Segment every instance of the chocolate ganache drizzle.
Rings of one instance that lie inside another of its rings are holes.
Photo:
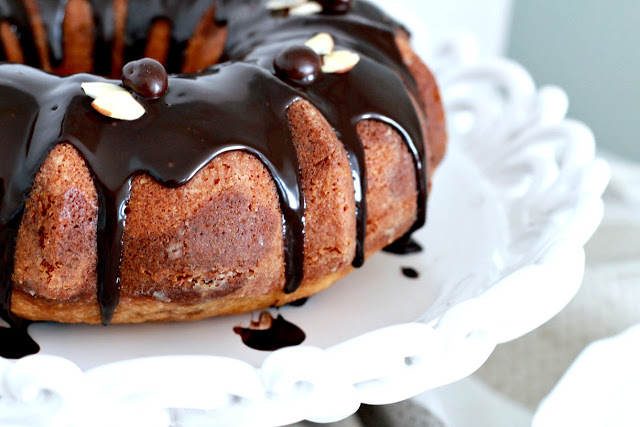
[[[40,62],[37,47],[32,33],[30,21],[25,7],[22,0],[0,0],[0,22],[5,22],[9,24],[12,31],[16,37],[20,42],[22,53],[25,63],[30,64],[35,67],[40,67]],[[4,49],[0,43],[0,62],[8,59]]]
[[[353,172],[357,214],[357,254],[353,265],[360,266],[364,260],[364,239],[366,231],[366,176],[363,147],[355,127],[360,120],[373,119],[388,123],[402,135],[414,159],[418,186],[418,217],[412,231],[425,223],[426,187],[425,155],[420,120],[412,99],[418,99],[415,81],[405,66],[394,40],[400,27],[371,4],[354,0],[346,13],[329,12],[310,16],[295,16],[268,10],[262,0],[129,0],[125,36],[125,62],[141,57],[151,23],[159,18],[171,21],[173,30],[166,69],[171,72],[180,70],[184,49],[202,14],[215,4],[217,22],[227,26],[229,34],[221,63],[194,74],[170,75],[167,93],[158,100],[134,95],[147,114],[132,122],[112,120],[95,112],[80,85],[87,81],[120,82],[88,74],[59,77],[37,70],[40,64],[22,1],[0,0],[0,21],[10,21],[19,33],[26,65],[0,64],[0,245],[3,261],[0,277],[0,315],[13,329],[26,331],[29,322],[16,318],[10,310],[14,248],[24,204],[35,176],[50,151],[57,143],[71,143],[84,157],[96,185],[100,205],[98,221],[98,296],[104,325],[110,323],[119,300],[119,276],[127,206],[132,177],[145,172],[167,187],[183,186],[213,158],[227,151],[240,150],[258,157],[272,175],[279,195],[283,226],[286,292],[295,292],[303,277],[305,203],[296,151],[288,125],[287,108],[299,99],[308,100],[323,114],[345,146]],[[283,48],[300,45],[320,31],[331,34],[339,47],[357,52],[362,60],[346,74],[319,74],[311,84],[298,84],[277,74],[273,60]],[[104,51],[113,45],[114,30],[112,1],[91,0],[95,23],[96,73],[109,74],[111,59]],[[61,61],[63,50],[61,27],[66,0],[37,1],[43,21],[49,23],[47,27],[52,61]]]

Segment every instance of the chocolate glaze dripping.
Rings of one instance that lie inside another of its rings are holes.
[[[47,36],[47,41],[49,49],[49,55],[51,63],[54,67],[60,66],[62,62],[64,53],[62,28],[67,4],[69,0],[36,0],[41,17]]]
[[[206,11],[215,4],[215,0],[185,0],[177,1],[155,0],[128,0],[127,6],[128,10],[125,38],[125,63],[143,57],[149,30],[154,21],[164,19],[172,22],[172,30],[166,67],[168,72],[173,73],[180,72],[180,66],[182,62],[184,52],[196,26]]]
[[[31,29],[30,21],[22,0],[0,0],[0,21],[6,21],[15,27],[16,35],[19,38],[24,58],[26,64],[36,67],[40,67],[40,60]],[[0,44],[0,51],[3,52],[2,42]],[[0,59],[0,61],[6,60],[6,54],[4,59]]]
[[[124,185],[115,191],[109,188],[98,178],[93,178],[98,190],[98,197],[100,204],[98,219],[97,241],[98,247],[98,274],[99,282],[97,298],[100,305],[103,325],[107,325],[111,322],[119,301],[121,285],[119,271],[122,260],[123,250],[122,246],[126,219],[125,208],[130,196],[131,180],[127,180]]]
[[[94,73],[100,75],[106,76],[111,74],[111,68],[112,58],[111,53],[113,49],[113,43],[115,31],[115,17],[112,2],[103,0],[90,0],[93,15],[95,28],[94,33],[95,40],[94,43],[94,52],[103,52],[99,55],[94,55]]]
[[[126,221],[126,208],[132,176],[146,172],[164,185],[172,187],[183,185],[215,156],[231,150],[242,150],[257,156],[271,173],[280,197],[285,251],[286,292],[294,292],[302,281],[304,253],[304,203],[296,152],[288,127],[287,109],[297,99],[307,99],[322,113],[333,127],[347,150],[353,171],[357,205],[358,251],[354,264],[359,266],[364,259],[366,191],[364,151],[355,126],[360,120],[373,119],[388,123],[402,135],[414,159],[419,193],[419,213],[414,229],[425,223],[426,178],[420,121],[407,90],[417,98],[415,83],[403,63],[395,43],[397,26],[374,7],[362,2],[354,2],[350,13],[343,15],[286,18],[269,12],[259,0],[229,0],[217,2],[216,21],[230,23],[224,57],[228,62],[213,66],[198,75],[171,76],[166,96],[156,101],[135,96],[148,112],[135,122],[114,121],[98,114],[90,106],[91,100],[80,90],[80,83],[90,81],[108,81],[87,73],[61,79],[21,65],[1,65],[0,70],[0,136],[5,143],[0,146],[0,177],[2,184],[1,224],[4,230],[21,211],[36,173],[50,150],[58,143],[69,142],[82,154],[92,173],[98,190],[100,205],[98,232],[98,296],[104,323],[110,323],[119,299],[119,271],[122,254],[122,235]],[[272,59],[285,45],[301,44],[320,31],[332,33],[339,47],[360,52],[361,60],[357,67],[343,75],[322,75],[309,87],[296,86],[275,76]],[[157,18],[169,19],[173,24],[172,49],[182,49],[198,22],[200,14],[215,3],[211,0],[175,1],[154,1],[130,0],[128,4],[126,59],[132,59],[142,54],[150,23]],[[0,294],[5,302],[0,309],[3,318],[10,318],[11,266],[5,263],[4,279],[0,284]],[[111,43],[112,31],[109,26],[97,26],[97,43]],[[61,51],[61,34],[49,25],[53,56]],[[42,16],[65,9],[66,1],[38,2],[49,4]],[[14,231],[2,239],[6,255],[12,258],[15,235]],[[93,7],[96,21],[106,22],[112,9]],[[169,54],[168,70],[180,70],[182,56]],[[12,326],[26,328],[12,321]],[[180,147],[171,141],[181,141]]]
[[[426,178],[424,161],[425,157],[420,123],[407,89],[415,94],[417,90],[413,78],[405,67],[395,42],[395,29],[377,22],[342,19],[318,16],[289,19],[285,24],[271,22],[269,30],[263,33],[259,43],[251,37],[251,31],[265,22],[269,22],[269,10],[248,16],[244,10],[242,16],[225,16],[221,19],[230,22],[229,34],[247,33],[245,37],[239,36],[230,39],[227,44],[227,59],[238,57],[248,61],[255,61],[266,68],[272,65],[264,58],[273,58],[279,50],[296,41],[288,41],[304,28],[302,43],[311,35],[324,31],[330,32],[338,46],[366,54],[357,68],[342,76],[324,75],[311,85],[299,89],[305,92],[301,96],[307,98],[324,116],[333,127],[347,151],[354,178],[357,224],[357,246],[353,266],[360,267],[364,262],[364,239],[366,235],[366,193],[367,189],[364,153],[364,149],[356,130],[357,122],[367,119],[380,120],[394,127],[403,137],[414,159],[418,189],[418,205],[417,220],[412,231],[424,225],[426,217]],[[381,15],[378,10],[365,3],[354,3],[353,12],[367,18],[367,13]]]
[[[13,315],[10,310],[11,304],[11,286],[0,286],[0,318],[6,322],[9,327],[0,326],[0,357],[15,359],[23,357],[30,354],[36,354],[39,350],[39,345],[28,335],[27,330],[31,322]],[[18,212],[11,220],[6,223],[0,224],[0,259],[2,263],[0,267],[0,284],[10,283],[13,272],[14,261],[15,241],[17,233],[22,217],[22,212]],[[5,190],[3,181],[0,190]]]
[[[286,277],[286,291],[293,292],[301,281],[304,246],[304,203],[295,148],[287,126],[274,126],[274,123],[287,123],[286,110],[298,97],[297,93],[270,73],[258,67],[244,63],[235,63],[213,68],[196,77],[172,78],[167,95],[159,101],[138,97],[148,113],[135,122],[115,122],[92,111],[89,98],[78,88],[82,81],[97,80],[94,76],[80,75],[62,79],[71,97],[69,109],[60,124],[50,126],[63,129],[58,142],[69,141],[83,155],[93,173],[100,198],[98,241],[99,253],[99,299],[102,309],[104,323],[109,323],[118,301],[119,287],[118,273],[122,252],[122,232],[126,218],[125,211],[131,177],[144,171],[163,184],[172,187],[182,185],[213,158],[225,151],[240,150],[249,152],[261,159],[274,178],[280,196],[285,241]],[[246,93],[235,89],[238,78],[250,83]],[[186,135],[182,129],[184,123],[191,123],[192,132]],[[131,165],[145,165],[141,169]],[[182,141],[180,146],[171,141]],[[130,144],[133,138],[139,143]],[[118,161],[126,157],[128,162]]]

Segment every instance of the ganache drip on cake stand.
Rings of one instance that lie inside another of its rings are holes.
[[[283,226],[286,292],[294,292],[303,280],[304,242],[304,198],[296,151],[288,125],[287,109],[298,100],[307,100],[319,110],[334,129],[347,152],[353,173],[357,213],[357,252],[353,265],[360,266],[364,260],[364,241],[366,233],[366,176],[363,145],[356,130],[359,121],[372,119],[387,123],[400,133],[414,159],[418,189],[418,216],[412,231],[424,225],[426,213],[426,167],[420,120],[412,99],[419,99],[415,83],[402,61],[394,39],[399,27],[367,3],[355,2],[348,14],[305,17],[282,17],[267,10],[262,1],[240,0],[218,3],[217,19],[230,25],[224,58],[228,61],[197,74],[170,76],[168,93],[156,101],[134,95],[147,111],[143,117],[133,122],[115,121],[96,113],[81,88],[81,83],[95,81],[117,82],[87,74],[62,78],[50,75],[25,65],[0,65],[0,173],[2,197],[0,213],[4,262],[0,287],[0,315],[16,330],[26,331],[29,322],[16,318],[10,311],[12,262],[20,216],[35,176],[51,149],[58,143],[69,143],[83,156],[93,176],[99,198],[98,235],[98,296],[104,325],[111,321],[118,303],[120,290],[119,277],[126,212],[133,177],[145,172],[166,187],[177,187],[186,183],[213,158],[225,152],[239,150],[255,155],[267,168],[274,180],[279,197]],[[317,32],[331,33],[338,46],[358,52],[361,62],[346,75],[322,74],[310,85],[297,85],[278,77],[273,67],[274,58],[281,49],[289,45],[301,45]],[[177,34],[192,34],[196,21],[182,18],[186,12],[214,4],[211,0],[193,0],[161,11],[166,2],[152,2],[157,14],[172,20]],[[150,19],[149,14],[128,15],[127,36]],[[97,21],[113,14],[109,7],[93,9]],[[107,44],[99,35],[109,36],[108,25],[101,24],[96,43]],[[169,69],[179,69],[178,57],[170,55]],[[3,342],[0,346],[0,356],[11,356]],[[130,0],[131,11],[140,5],[140,0]],[[12,17],[10,8],[1,18]]]

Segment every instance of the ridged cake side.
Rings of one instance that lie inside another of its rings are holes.
[[[193,320],[224,314],[238,313],[282,304],[311,295],[327,287],[350,271],[355,249],[355,228],[352,178],[345,150],[324,118],[308,102],[300,101],[291,106],[289,113],[291,127],[298,150],[307,204],[304,279],[299,291],[285,295],[281,216],[275,188],[268,172],[259,161],[249,154],[234,152],[218,156],[188,183],[176,189],[164,188],[147,175],[134,179],[125,236],[121,298],[113,322],[132,322],[170,320]],[[85,163],[70,145],[62,145],[53,150],[38,175],[27,205],[17,242],[12,309],[17,315],[33,320],[100,323],[100,310],[97,299],[95,231],[97,216],[97,198]],[[363,121],[358,129],[365,146],[369,186],[366,249],[368,254],[378,251],[403,235],[415,221],[417,193],[411,158],[400,135],[388,125],[374,121]]]

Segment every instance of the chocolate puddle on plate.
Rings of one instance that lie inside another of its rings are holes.
[[[420,275],[419,272],[412,268],[408,267],[402,267],[402,274],[406,277],[411,279],[415,279],[419,278]]]
[[[234,327],[233,331],[240,336],[244,344],[253,349],[263,351],[274,351],[286,347],[299,345],[305,340],[306,336],[304,332],[297,326],[289,322],[279,315],[274,319],[270,312],[264,311],[260,315],[257,321],[252,320],[250,326],[246,328],[239,326]]]
[[[27,326],[15,327],[0,327],[0,357],[8,359],[18,359],[28,355],[38,353],[40,349],[39,345],[33,340],[27,332]]]

